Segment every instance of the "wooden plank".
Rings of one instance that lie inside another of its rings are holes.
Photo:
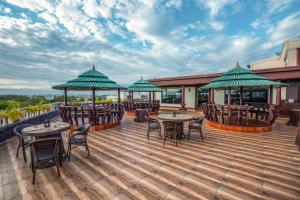
[[[262,199],[297,199],[300,195],[300,155],[294,143],[297,128],[285,125],[287,119],[279,118],[275,124],[272,131],[264,134],[236,133],[210,128],[205,121],[203,131],[204,137],[203,143],[197,133],[192,133],[190,140],[183,139],[176,148],[174,141],[168,140],[164,147],[157,133],[153,132],[149,141],[146,136],[147,124],[134,123],[132,119],[125,119],[120,127],[89,133],[88,140],[92,156],[88,157],[84,148],[80,147],[72,150],[71,162],[64,162],[61,168],[61,175],[59,179],[55,168],[38,170],[35,185],[31,184],[32,176],[31,169],[24,163],[22,155],[17,159],[15,158],[16,140],[0,147],[0,199],[55,199],[139,199],[143,198],[162,199]]]

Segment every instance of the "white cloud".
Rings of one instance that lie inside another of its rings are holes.
[[[40,17],[52,24],[56,24],[57,23],[57,19],[54,15],[50,14],[46,11],[44,12],[43,12],[37,15]]]
[[[97,18],[101,15],[99,7],[100,6],[96,0],[84,0],[83,3],[83,9],[86,15],[88,15],[88,16],[93,18]]]
[[[21,17],[26,18],[27,18],[27,15],[25,13],[21,13]]]
[[[268,12],[270,13],[279,12],[283,11],[284,10],[290,6],[290,4],[295,0],[269,0],[267,3]]]
[[[51,2],[52,1],[42,0],[37,0],[39,1],[33,0],[6,0],[7,2],[16,6],[28,9],[35,12],[40,11],[46,10],[51,11],[53,11],[53,6]]]
[[[233,36],[221,31],[231,22],[220,18],[224,16],[225,10],[229,12],[236,10],[234,0],[198,0],[198,5],[206,8],[209,12],[209,17],[199,18],[178,18],[179,14],[186,14],[185,1],[179,0],[136,0],[85,0],[35,1],[7,0],[12,4],[29,10],[11,10],[16,16],[9,15],[0,17],[0,77],[3,82],[0,88],[8,85],[14,89],[22,86],[34,88],[35,83],[43,88],[72,78],[91,67],[92,63],[96,63],[97,69],[121,84],[127,84],[136,80],[142,75],[146,78],[183,75],[221,71],[225,71],[224,67],[232,67],[238,59],[242,65],[248,64],[264,52],[261,47],[262,40],[258,38],[256,32],[249,34],[239,32]],[[256,20],[251,25],[254,29],[263,27],[268,30],[270,40],[265,45],[270,47],[278,44],[280,40],[300,32],[298,26],[300,13],[287,17],[278,23],[268,20]],[[31,71],[30,79],[35,80],[34,84],[26,83],[29,76],[27,71]],[[45,20],[36,21],[35,16]],[[278,6],[274,6],[274,10],[279,10]],[[4,7],[0,6],[4,15]],[[18,18],[21,14],[22,18]],[[117,35],[121,37],[113,37]]]
[[[223,30],[225,26],[224,22],[218,21],[212,21],[208,22],[212,29],[214,29],[216,31],[222,31]]]
[[[147,6],[145,7],[141,7],[136,13],[132,15],[127,18],[126,26],[129,31],[135,33],[138,39],[142,41],[149,41],[153,43],[153,44],[157,46],[161,46],[166,43],[170,43],[166,40],[164,40],[164,35],[168,33],[171,30],[165,30],[169,28],[168,20],[162,16],[158,15],[153,8],[149,8],[148,5],[153,5],[148,2]]]
[[[0,78],[0,88],[11,89],[45,89],[50,89],[52,84],[47,81],[39,81],[33,80],[29,81],[26,79],[22,80],[10,79],[4,78]]]
[[[88,36],[90,36],[94,37],[100,41],[105,42],[106,42],[106,39],[103,28],[101,24],[95,20],[88,17],[78,8],[82,5],[80,1],[71,1],[69,2],[61,2],[56,8],[55,14],[59,21],[59,23],[63,24],[66,29],[73,35],[80,38]]]
[[[223,8],[224,8],[229,5],[234,3],[237,0],[208,0],[210,1],[204,0],[198,0],[201,6],[203,5],[209,9],[210,10],[210,14],[209,14],[211,18],[213,18],[219,15]]]
[[[299,11],[297,12],[292,14],[286,17],[275,25],[271,26],[267,31],[267,34],[269,34],[269,41],[263,44],[263,48],[265,49],[269,49],[283,43],[285,40],[293,38],[299,36],[300,32],[300,25],[299,27],[300,21],[300,13]]]
[[[8,14],[11,13],[11,9],[10,8],[6,8],[5,7],[4,12]]]
[[[180,9],[182,5],[182,0],[168,0],[165,5],[166,8],[172,8],[173,7],[177,9]]]

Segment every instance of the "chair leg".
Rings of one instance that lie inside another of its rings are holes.
[[[187,138],[190,139],[190,127],[188,130]]]
[[[35,180],[36,170],[36,164],[33,163],[33,177],[32,184],[35,184]]]
[[[86,145],[86,149],[88,152],[88,156],[90,156],[90,153],[89,148],[87,142],[84,144]]]
[[[149,137],[150,131],[148,128],[147,133],[147,138],[149,141]]]
[[[59,167],[60,163],[59,164],[58,158],[55,158],[56,166],[58,172],[59,178],[61,176],[60,173]]]
[[[163,143],[163,147],[164,146],[166,139],[166,135],[165,135]]]
[[[159,135],[162,140],[161,129],[162,128],[159,128]]]
[[[71,144],[69,144],[68,149],[68,154],[67,152],[68,159],[68,163],[70,161],[71,151]]]
[[[203,138],[202,129],[200,129],[200,135],[203,143]]]
[[[21,145],[19,141],[19,143],[17,149],[16,158],[18,158],[19,150]]]
[[[24,161],[27,163],[26,151],[24,147],[25,146],[22,146],[22,150],[23,156]]]

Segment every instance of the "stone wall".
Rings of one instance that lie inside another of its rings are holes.
[[[18,126],[16,125],[27,124],[32,124],[34,125],[44,123],[44,122],[46,119],[46,118],[50,119],[54,118],[58,116],[59,112],[60,111],[56,110],[38,116],[27,119],[22,120],[17,122],[6,125],[2,127],[0,127],[0,144],[16,135],[13,132],[14,127]]]

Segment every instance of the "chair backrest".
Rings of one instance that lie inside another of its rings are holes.
[[[195,123],[202,125],[204,118],[202,116],[195,118],[194,124]]]
[[[79,127],[79,128],[75,130],[77,132],[76,135],[82,135],[86,140],[88,133],[89,129],[91,126],[91,124],[86,124]]]
[[[87,124],[83,125],[76,129],[76,131],[81,132],[83,132],[88,131],[88,130],[91,126],[91,124]]]
[[[23,135],[22,134],[22,130],[27,127],[32,126],[31,124],[23,124],[16,126],[13,130],[13,131],[18,137],[22,137]]]
[[[34,140],[31,143],[32,151],[33,155],[34,155],[39,152],[45,151],[50,152],[52,151],[53,153],[53,155],[57,155],[59,151],[58,151],[60,147],[61,139],[62,138],[56,137],[49,137],[51,138],[46,138]]]
[[[159,122],[155,119],[150,117],[149,115],[145,115],[144,117],[148,122],[148,124],[155,123]]]
[[[163,121],[163,125],[165,129],[174,129],[176,124],[174,121]]]

